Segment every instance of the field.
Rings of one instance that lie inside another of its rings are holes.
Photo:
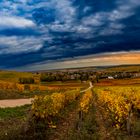
[[[128,65],[124,66],[116,66],[112,67],[114,66],[103,69],[108,72],[127,72],[125,71],[129,72],[138,71],[139,73],[140,69],[140,65]]]
[[[90,80],[84,81],[73,80],[69,81],[61,81],[41,82],[38,84],[21,84],[29,88],[22,91],[17,90],[8,88],[10,86],[6,86],[5,90],[1,85],[0,94],[0,99],[15,99],[30,98],[34,98],[31,105],[27,105],[18,107],[10,108],[0,108],[0,139],[4,140],[11,139],[28,139],[32,140],[36,139],[43,140],[45,139],[52,140],[56,139],[61,140],[67,139],[68,140],[104,140],[108,139],[113,140],[136,140],[140,139],[140,78],[126,78],[122,79],[101,79],[92,86]],[[33,74],[27,73],[16,74],[16,71],[14,76],[6,75],[4,71],[3,74],[1,72],[0,81],[1,83],[5,82],[9,85],[13,83],[18,83],[18,80],[17,75],[23,75],[29,77]]]
[[[31,73],[27,72],[23,72],[9,71],[0,71],[0,80],[10,82],[18,82],[18,79],[21,77],[31,77],[34,75]]]
[[[126,78],[128,79],[115,79],[111,80],[105,79],[100,80],[100,82],[95,84],[98,86],[129,86],[127,85],[132,86],[139,86],[140,84],[140,78],[130,78],[132,79],[128,78],[130,79]]]
[[[43,95],[50,94],[56,91],[61,91],[68,89],[81,88],[85,88],[89,85],[86,83],[81,83],[80,81],[76,81],[60,82],[62,81],[54,82],[44,82],[29,84],[20,84],[19,82],[19,78],[27,78],[34,77],[35,74],[25,72],[21,72],[5,71],[0,71],[0,99],[17,99],[28,98],[32,98],[36,95]]]

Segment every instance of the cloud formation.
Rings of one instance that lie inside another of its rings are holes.
[[[42,42],[41,39],[37,39],[34,37],[16,37],[18,36],[6,37],[4,36],[3,38],[1,35],[0,39],[0,43],[2,47],[1,48],[0,54],[11,54],[15,53],[14,54],[26,52],[26,53],[35,51],[39,50],[42,46]]]
[[[2,0],[0,3],[0,59],[5,59],[5,64],[0,60],[0,68],[16,68],[27,65],[31,65],[48,61],[54,62],[60,60],[65,60],[69,58],[74,58],[79,56],[94,55],[94,54],[107,53],[123,51],[127,51],[140,50],[140,42],[139,38],[140,34],[140,22],[139,18],[140,10],[140,0],[114,0],[110,2],[106,0],[100,0],[96,1],[90,0],[46,0],[24,0],[20,1],[16,0],[6,1],[8,0]]]
[[[14,17],[10,16],[9,17],[7,16],[1,16],[0,19],[1,17],[0,23],[0,27],[1,29],[8,28],[26,28],[35,26],[35,25],[32,20],[27,19],[19,17],[16,17],[12,16]]]

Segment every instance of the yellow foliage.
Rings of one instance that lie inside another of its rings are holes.
[[[110,87],[106,88],[103,88],[97,89],[96,88],[95,93],[97,96],[97,101],[101,106],[105,108],[107,116],[110,116],[114,123],[114,126],[118,129],[122,128],[122,127],[126,126],[127,119],[132,106],[133,105],[135,109],[140,109],[140,95],[139,88],[134,87],[133,89],[130,87],[118,87],[120,88],[114,87]]]
[[[41,118],[43,119],[46,118],[47,120],[49,116],[50,118],[58,115],[62,109],[64,109],[68,102],[69,103],[75,101],[78,96],[80,95],[80,91],[78,90],[71,90],[73,91],[69,91],[64,93],[54,93],[51,95],[47,95],[43,97],[44,96],[35,96],[32,106],[32,111],[33,115],[37,118]]]
[[[93,98],[92,93],[91,89],[90,91],[89,89],[83,96],[80,102],[80,110],[86,113],[88,112],[91,102],[92,98]]]
[[[21,84],[17,84],[17,89],[22,92],[25,90],[24,85]]]

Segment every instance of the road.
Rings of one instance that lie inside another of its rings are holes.
[[[80,91],[80,93],[86,92],[88,90],[92,88],[93,88],[93,86],[92,82],[89,82],[89,86],[90,85],[87,89]]]
[[[30,98],[28,99],[14,99],[4,100],[0,100],[0,108],[14,107],[18,106],[22,106],[27,104],[31,104],[31,102],[33,99],[34,98]]]

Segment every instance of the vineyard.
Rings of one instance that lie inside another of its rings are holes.
[[[137,134],[140,129],[140,128],[136,128],[137,126],[137,121],[139,121],[140,117],[140,88],[136,86],[134,87],[117,87],[117,86],[115,87],[94,88],[93,93],[94,93],[94,97],[98,106],[99,109],[103,115],[103,119],[109,121],[107,121],[109,126],[114,128],[117,130],[119,130],[127,132],[129,134]],[[136,130],[137,129],[139,130]]]
[[[42,86],[42,90],[47,94],[39,94],[35,96],[27,116],[27,118],[18,134],[17,133],[14,135],[15,139],[20,137],[21,138],[39,139],[43,140],[44,138],[50,140],[57,139],[61,140],[62,139],[74,140],[73,139],[79,140],[84,139],[92,139],[90,140],[99,139],[109,139],[114,140],[124,139],[128,140],[139,139],[140,135],[140,90],[139,86],[96,86],[87,88],[87,90],[83,90],[79,87],[75,88],[57,88],[51,87],[50,90],[52,90],[51,94],[47,93],[48,88],[43,89],[44,85],[28,84],[30,92],[37,89]],[[10,89],[10,86],[16,88],[20,85],[8,83],[9,82],[1,82],[0,84],[1,88]],[[8,133],[7,136],[11,136]],[[4,85],[9,84],[6,86]]]
[[[11,82],[4,81],[0,81],[0,89],[5,90],[18,90],[16,91],[25,92],[23,91],[28,90],[32,92],[33,91],[38,91],[36,90],[43,91],[47,91],[45,90],[49,89],[49,87],[41,85],[31,84],[22,84]]]
[[[33,116],[35,116],[36,119],[44,119],[48,120],[48,124],[50,120],[51,122],[51,118],[55,117],[55,116],[59,115],[60,111],[64,109],[67,105],[75,101],[80,95],[80,90],[78,89],[76,90],[68,91],[64,93],[54,93],[51,95],[47,95],[43,97],[41,96],[36,96],[34,99],[32,106],[32,110]]]
[[[45,129],[50,129],[48,128],[56,129],[60,127],[55,122],[55,118],[61,118],[61,111],[67,109],[68,105],[74,102],[75,100],[77,103],[77,110],[75,114],[76,117],[77,115],[76,125],[73,129],[78,132],[78,138],[80,134],[81,135],[86,138],[84,134],[83,133],[85,130],[85,123],[89,125],[87,127],[91,126],[90,130],[94,125],[94,129],[97,131],[98,129],[98,135],[96,132],[96,136],[101,137],[99,138],[107,139],[108,137],[112,138],[112,139],[116,137],[116,135],[120,138],[127,137],[128,134],[131,137],[136,137],[136,138],[140,136],[140,128],[138,127],[140,119],[140,96],[139,87],[96,87],[91,90],[90,89],[84,93],[80,94],[79,90],[78,89],[76,90],[68,91],[62,94],[63,93],[54,93],[50,96],[46,96],[42,97],[36,96],[32,106],[32,113],[35,120],[45,120],[45,121],[48,126],[49,127]],[[92,139],[95,137],[95,134],[90,134],[89,130],[86,130],[88,134],[87,138]],[[73,133],[70,137],[73,138],[77,135]],[[88,122],[92,120],[92,122]],[[98,124],[97,126],[94,124]],[[66,130],[69,131],[71,130]]]
[[[14,82],[1,81],[0,79],[0,99],[15,99],[22,98],[20,99],[25,98],[29,98],[33,97],[32,98],[36,95],[47,95],[47,94],[56,92],[65,91],[69,89],[70,90],[77,88],[86,88],[84,87],[78,83],[77,82],[74,86],[70,86],[66,84],[66,85],[64,84],[60,85],[56,84],[51,85],[39,84],[22,84]]]

